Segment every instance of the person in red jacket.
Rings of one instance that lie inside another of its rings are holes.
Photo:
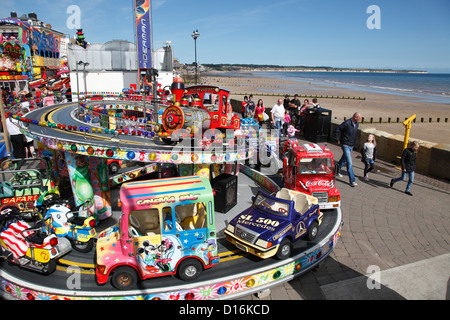
[[[245,118],[246,115],[245,115],[248,99],[248,97],[246,96],[244,96],[244,101],[242,101],[242,118]]]

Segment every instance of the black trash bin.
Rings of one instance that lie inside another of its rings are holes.
[[[331,119],[332,111],[327,109],[320,108],[314,109],[307,109],[307,113],[305,118],[304,135],[305,139],[312,142],[318,143],[323,142],[327,142],[329,139],[331,128]]]
[[[237,193],[238,183],[236,175],[225,174],[221,174],[215,178],[211,181],[211,185],[215,192],[214,200],[215,204],[215,211],[223,213],[227,212],[234,207],[237,203]]]

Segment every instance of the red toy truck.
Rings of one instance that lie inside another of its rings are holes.
[[[297,139],[290,139],[283,145],[282,152],[284,156],[283,171],[283,177],[286,188],[302,192],[318,198],[320,209],[330,209],[340,207],[340,193],[335,183],[333,155],[331,151],[327,146],[323,147],[312,143],[299,146]]]

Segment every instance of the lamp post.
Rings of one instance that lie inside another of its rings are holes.
[[[195,84],[198,84],[198,73],[197,56],[197,50],[196,41],[200,34],[199,35],[198,29],[194,31],[193,31],[192,35],[191,35],[194,40],[195,46]]]
[[[77,96],[78,102],[80,101],[80,97],[79,94],[80,90],[79,85],[78,67],[78,61],[76,64],[76,74],[77,90]]]
[[[89,64],[88,62],[78,61],[77,60],[76,67],[77,86],[78,96],[78,104],[80,100],[79,94],[80,90],[79,86],[78,71],[78,65],[83,66],[84,83],[85,95],[85,102],[86,100],[86,94],[87,90],[86,85],[86,78],[85,69]],[[79,110],[78,115],[81,121],[81,106],[79,103]]]
[[[79,65],[83,66],[84,83],[85,95],[85,101],[86,99],[87,88],[86,81],[86,76],[85,72],[86,70],[86,66],[89,66],[89,63],[88,62],[78,61],[77,65]]]

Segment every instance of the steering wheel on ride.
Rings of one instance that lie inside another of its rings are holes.
[[[129,217],[129,221],[131,225],[129,225],[128,230],[129,234],[132,238],[141,236],[140,232],[137,229],[135,229],[140,227],[140,222],[135,216],[131,215]]]
[[[32,176],[27,172],[21,171],[23,172],[18,172],[14,174],[14,179],[21,184],[24,182],[31,180],[32,180]]]
[[[55,193],[56,192],[51,192],[44,196],[41,207],[47,207],[56,203],[60,198],[59,194]]]

